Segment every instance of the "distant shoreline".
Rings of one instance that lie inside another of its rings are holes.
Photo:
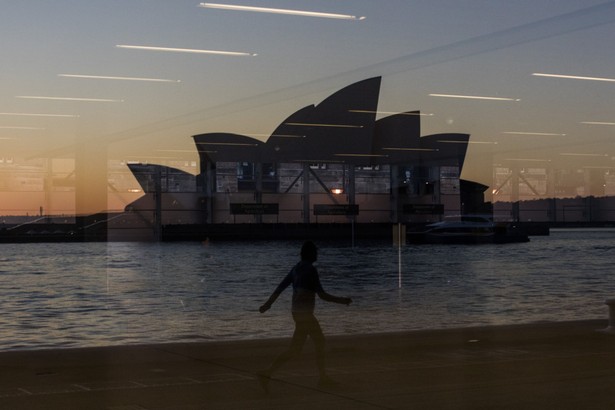
[[[194,241],[202,242],[207,240],[226,241],[287,240],[303,240],[307,239],[318,240],[392,240],[394,223],[313,223],[309,224],[293,223],[273,223],[259,224],[253,223],[225,224],[202,224],[164,225],[159,240],[165,242]],[[6,225],[0,228],[0,243],[86,242],[147,242],[156,241],[152,227],[129,229],[109,229],[104,222],[98,222],[95,226],[84,229],[84,223],[40,223],[17,226]],[[578,230],[615,228],[615,221],[597,222],[530,222],[514,223],[526,231],[528,236],[548,236],[552,230]],[[425,225],[424,223],[405,223],[408,229],[418,228]]]

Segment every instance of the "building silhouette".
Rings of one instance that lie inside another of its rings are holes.
[[[193,136],[199,156],[200,172],[195,176],[176,169],[154,164],[129,164],[146,195],[125,208],[132,213],[145,215],[141,219],[154,225],[281,224],[386,224],[439,220],[443,213],[489,212],[482,197],[486,186],[459,179],[466,153],[469,134],[441,134],[421,136],[421,113],[417,111],[404,112],[377,119],[377,111],[381,77],[374,77],[348,86],[317,104],[301,108],[283,121],[265,142],[247,136],[228,133],[208,133]]]

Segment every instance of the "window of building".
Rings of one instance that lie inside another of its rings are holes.
[[[239,192],[252,191],[257,191],[257,180],[258,164],[247,162],[239,162],[237,165],[237,187]],[[262,174],[261,176],[262,192],[277,192],[279,183],[278,178],[277,167],[275,163],[265,163],[260,165]]]

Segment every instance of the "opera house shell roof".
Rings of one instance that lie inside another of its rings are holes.
[[[266,142],[242,135],[223,133],[210,133],[193,136],[202,162],[227,162],[242,161],[268,163],[305,162],[315,163],[326,162],[360,165],[393,164],[412,164],[418,162],[433,165],[454,163],[462,166],[465,156],[469,134],[439,134],[420,137],[420,111],[411,111],[397,114],[376,120],[381,77],[374,77],[350,85],[330,96],[319,104],[305,107],[292,114],[277,127]]]

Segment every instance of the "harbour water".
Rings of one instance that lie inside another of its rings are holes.
[[[81,347],[124,344],[289,337],[293,327],[289,312],[291,289],[287,290],[266,314],[258,314],[258,308],[296,261],[301,243],[272,241],[256,243],[236,242],[204,243],[70,243],[2,244],[0,248],[0,350]],[[346,306],[317,302],[317,313],[326,334],[355,334],[471,326],[607,318],[606,298],[615,297],[615,275],[611,253],[615,245],[615,229],[579,230],[553,230],[550,236],[532,237],[529,243],[498,245],[423,245],[402,247],[400,259],[398,249],[387,242],[337,242],[318,243],[321,249],[317,264],[323,285],[330,294],[353,297],[353,304]]]

